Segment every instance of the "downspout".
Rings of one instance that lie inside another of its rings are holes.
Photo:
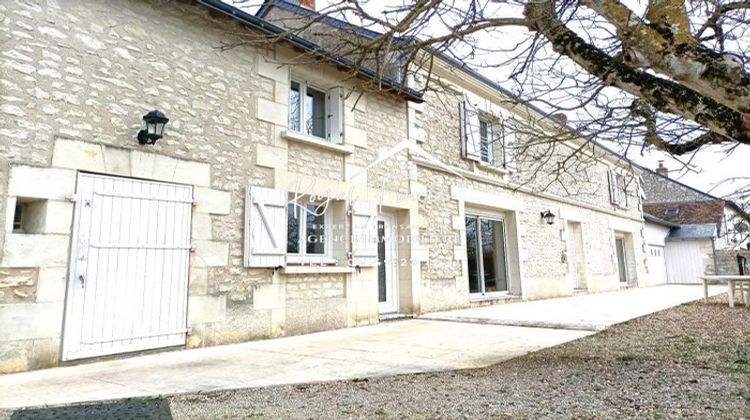
[[[712,237],[712,248],[714,271],[713,275],[719,275],[718,270],[717,259],[715,242],[715,238]]]

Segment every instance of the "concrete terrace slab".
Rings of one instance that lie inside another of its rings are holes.
[[[0,408],[16,408],[148,396],[338,380],[442,370],[485,367],[538,350],[580,338],[611,325],[697,299],[702,298],[702,286],[671,285],[657,287],[510,304],[427,314],[421,319],[390,322],[372,326],[323,332],[299,336],[198,349],[169,352],[0,376]],[[709,288],[711,296],[724,292],[725,286]]]
[[[552,328],[589,331],[600,331],[612,325],[702,298],[703,290],[702,285],[665,285],[645,288],[637,288],[611,292],[542,300],[513,303],[450,311],[429,313],[419,317],[425,319],[512,326]],[[726,292],[726,286],[711,286],[708,291],[710,296]]]
[[[441,370],[483,367],[531,352],[586,336],[591,332],[474,324],[457,325],[453,323],[424,320],[405,320],[364,327],[338,330],[292,337],[199,349],[168,352],[58,368],[0,376],[0,408],[14,408],[146,396],[336,380]]]

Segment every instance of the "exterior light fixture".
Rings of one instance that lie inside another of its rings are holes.
[[[155,144],[156,141],[162,137],[164,128],[169,120],[162,111],[154,110],[143,116],[146,128],[139,131],[137,138],[139,143],[143,145],[146,144]]]
[[[555,224],[554,223],[554,221],[556,216],[550,211],[552,210],[547,210],[540,213],[542,219],[549,225]]]

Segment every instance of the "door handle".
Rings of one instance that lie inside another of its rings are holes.
[[[85,288],[85,279],[84,275],[79,275],[78,278],[79,282],[80,281],[82,289],[84,286]]]

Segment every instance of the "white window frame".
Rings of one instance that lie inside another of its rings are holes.
[[[508,244],[507,221],[505,217],[497,215],[493,215],[475,211],[471,211],[464,214],[464,223],[467,218],[473,218],[477,220],[477,234],[478,248],[480,256],[477,262],[478,266],[479,276],[478,280],[482,290],[485,290],[484,277],[484,268],[483,255],[481,255],[482,244],[481,243],[481,219],[503,223],[503,241],[504,253],[503,258],[505,262],[504,265],[507,284],[507,289],[503,291],[488,292],[484,291],[478,292],[469,292],[470,300],[479,300],[496,297],[501,297],[510,295],[511,286],[510,271],[508,265],[509,261],[508,254]]]
[[[612,204],[625,209],[629,208],[629,202],[627,190],[626,174],[616,168],[610,167],[607,174],[608,178],[608,182],[610,199],[611,204]]]
[[[308,254],[306,250],[307,227],[305,219],[299,225],[299,253],[286,252],[287,259],[287,263],[292,264],[332,264],[337,262],[332,256],[331,230],[332,214],[331,203],[328,203],[328,207],[323,215],[324,219],[324,254]],[[308,200],[299,200],[295,203],[289,202],[301,213],[296,216],[302,218],[308,212],[306,207],[308,204],[321,205],[323,202],[312,201]],[[287,229],[289,228],[288,221],[291,215],[287,213]],[[287,231],[287,242],[289,233]],[[289,211],[287,206],[287,212]]]
[[[505,127],[500,117],[486,111],[479,109],[465,98],[459,105],[459,136],[461,143],[461,149],[462,157],[484,167],[505,171],[510,170],[508,162],[506,134]],[[484,140],[481,135],[482,124],[486,125],[487,131]],[[503,155],[498,157],[498,141]]]
[[[292,88],[292,83],[296,83],[299,87],[300,102],[299,105],[299,117],[297,122],[300,130],[295,130],[290,127],[288,128],[292,131],[326,141],[329,141],[330,135],[329,119],[327,115],[329,111],[328,96],[328,90],[320,88],[310,83],[292,79],[289,88],[290,93]],[[323,105],[324,119],[324,136],[322,137],[312,134],[306,132],[304,122],[306,111],[306,98],[308,88],[312,89],[323,94],[324,101]],[[290,105],[288,119],[291,120],[291,107]]]
[[[480,157],[479,164],[486,165],[496,168],[507,169],[505,149],[505,132],[503,126],[495,116],[480,112],[478,118],[480,126],[479,128],[480,138]],[[486,124],[487,130],[487,137],[483,140],[481,136],[481,127],[482,123]],[[501,148],[502,154],[499,161],[496,148],[498,143]],[[486,142],[487,150],[486,155],[488,160],[485,160],[485,155],[483,152],[484,142]]]
[[[495,165],[494,152],[494,143],[492,140],[494,132],[494,123],[487,116],[480,114],[478,118],[480,127],[479,126],[480,140],[480,162],[491,165]],[[481,134],[482,128],[482,124],[486,125],[484,139]]]

